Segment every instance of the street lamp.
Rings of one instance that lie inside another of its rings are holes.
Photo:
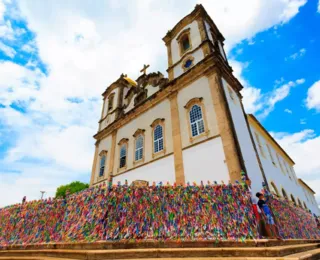
[[[43,199],[44,192],[45,193],[47,192],[43,191],[40,191],[41,193],[41,199]]]

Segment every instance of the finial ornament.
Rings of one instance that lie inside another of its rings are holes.
[[[148,68],[151,66],[149,64],[147,65],[144,64],[143,68],[140,70],[141,73],[146,74],[147,67]]]

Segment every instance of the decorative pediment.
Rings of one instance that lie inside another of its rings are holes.
[[[161,89],[167,84],[169,80],[163,76],[164,75],[160,72],[156,72],[158,73],[153,73],[145,74],[141,75],[137,80],[137,86],[130,88],[125,97],[126,101],[127,100],[126,104],[129,105],[131,102],[133,97],[134,99],[134,106],[141,104],[144,100],[148,98],[148,93],[147,86],[158,87]]]
[[[133,135],[133,137],[136,137],[140,135],[140,134],[144,134],[145,130],[146,129],[137,129]]]
[[[151,127],[153,128],[157,125],[164,122],[166,120],[163,118],[157,118],[157,120],[156,118],[150,126]]]
[[[107,154],[107,151],[106,150],[102,150],[99,154],[99,156],[102,156]]]
[[[123,145],[121,144],[126,143],[130,140],[127,138],[123,138],[119,141],[118,145]]]
[[[194,98],[193,98],[187,102],[187,104],[183,107],[187,109],[189,108],[195,104],[198,104],[202,102],[203,98],[201,97],[196,97]]]

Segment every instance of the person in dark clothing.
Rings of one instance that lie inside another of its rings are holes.
[[[257,194],[256,192],[256,197],[259,198],[258,205],[261,210],[262,214],[262,215],[265,219],[266,223],[266,229],[268,236],[274,238],[281,239],[277,234],[277,230],[272,214],[270,209],[268,205],[269,197],[268,197],[265,199],[263,194],[259,192]]]

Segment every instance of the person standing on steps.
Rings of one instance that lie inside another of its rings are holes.
[[[256,196],[259,199],[258,204],[259,208],[261,209],[262,215],[265,219],[266,223],[266,230],[269,237],[274,238],[281,240],[282,240],[278,234],[274,219],[272,215],[271,211],[267,203],[269,202],[269,195],[266,199],[263,194],[257,191]]]

